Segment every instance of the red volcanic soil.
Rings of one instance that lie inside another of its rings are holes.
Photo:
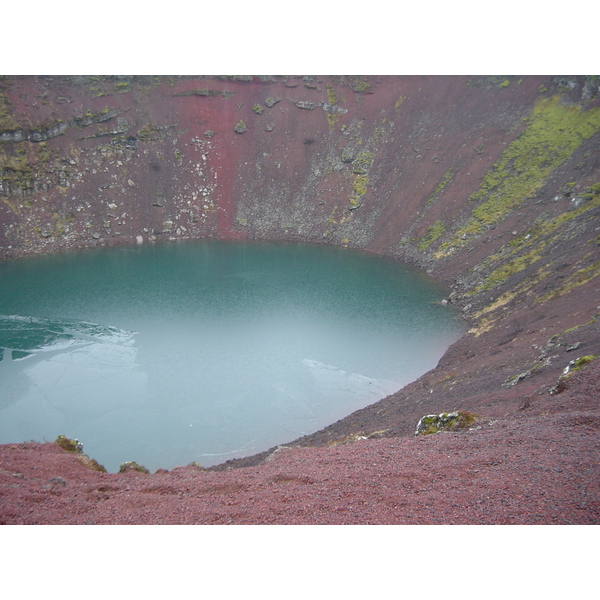
[[[501,418],[484,420],[469,430],[418,437],[407,436],[382,439],[364,439],[333,447],[303,447],[281,448],[259,465],[209,472],[192,466],[149,474],[134,472],[111,474],[90,470],[75,456],[52,444],[23,443],[0,446],[0,519],[3,524],[475,524],[596,524],[600,522],[600,410],[598,406],[600,361],[593,361],[582,371],[571,374],[566,390],[531,400],[529,407]],[[536,410],[536,404],[543,405],[543,412]]]

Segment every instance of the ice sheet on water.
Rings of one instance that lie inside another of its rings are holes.
[[[14,315],[0,315],[0,346],[4,359],[11,358],[19,358],[38,352],[44,352],[58,350],[69,347],[101,343],[116,344],[120,346],[130,346],[134,344],[133,333],[116,327],[69,319],[62,319]]]
[[[317,382],[320,389],[324,392],[337,392],[341,391],[352,394],[364,397],[366,393],[374,398],[379,399],[396,391],[400,386],[400,383],[388,380],[372,378],[367,376],[347,371],[341,368],[314,360],[306,358],[302,360],[302,364],[309,368],[311,374]]]
[[[134,333],[116,327],[75,320],[13,315],[0,315],[0,346],[3,356],[0,371],[4,387],[8,392],[8,399],[0,407],[11,411],[24,412],[26,406],[30,415],[45,411],[91,415],[131,404],[133,398],[138,398],[145,391],[147,380],[145,373],[137,368],[137,348],[133,339]],[[36,402],[37,409],[30,408]]]

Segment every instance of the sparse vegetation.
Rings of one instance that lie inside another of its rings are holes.
[[[474,209],[465,225],[459,228],[451,239],[443,244],[435,257],[444,258],[500,221],[527,199],[533,197],[551,171],[564,162],[583,142],[600,130],[600,107],[582,111],[581,106],[563,104],[557,95],[537,102],[522,134],[508,146],[499,160],[485,176],[478,190],[469,199],[474,202],[484,201]]]
[[[358,76],[353,80],[352,88],[355,92],[360,93],[365,93],[371,88],[371,84],[366,76]]]
[[[436,189],[428,199],[426,204],[432,204],[437,201],[439,197],[443,191],[452,180],[454,176],[455,172],[454,168],[450,167],[446,172],[442,178]]]
[[[353,173],[361,175],[366,174],[372,165],[374,158],[374,153],[367,151],[361,151],[356,157],[352,163],[352,169]]]
[[[586,283],[600,274],[600,259],[588,266],[579,269],[564,281],[562,285],[556,289],[544,295],[537,298],[534,303],[536,304],[557,298],[569,292],[575,288]]]
[[[394,105],[395,110],[398,110],[407,98],[406,96],[400,96],[395,103],[395,107]]]
[[[572,367],[571,365],[570,373],[576,372],[581,370],[589,363],[598,358],[598,355],[588,355],[579,358],[572,362]]]
[[[137,137],[141,140],[145,141],[148,140],[154,129],[150,124],[146,124],[145,126],[140,129],[137,133]]]
[[[100,464],[95,460],[83,453],[83,445],[77,440],[68,438],[64,435],[60,434],[56,439],[54,443],[67,452],[77,455],[78,459],[87,467],[100,472],[106,472],[105,467]]]
[[[417,246],[420,250],[424,250],[427,248],[437,239],[444,233],[445,229],[445,225],[440,221],[436,221],[433,225],[429,226],[425,235],[418,241]]]
[[[598,355],[587,355],[571,361],[564,370],[557,383],[550,391],[550,394],[554,395],[563,392],[567,387],[567,383],[570,376],[575,372],[583,370],[587,364],[598,358]]]
[[[350,210],[357,208],[361,205],[362,201],[362,197],[366,194],[369,181],[369,177],[365,174],[361,174],[356,176],[353,183],[353,188],[352,192],[350,196]]]
[[[338,100],[335,91],[332,86],[327,86],[327,102],[332,105],[333,105],[337,104]]]

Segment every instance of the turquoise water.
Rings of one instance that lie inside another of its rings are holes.
[[[465,331],[463,322],[452,309],[439,304],[448,292],[424,273],[389,259],[341,248],[296,244],[207,241],[82,251],[0,262],[0,443],[53,440],[60,434],[80,440],[86,453],[114,473],[124,461],[135,461],[153,470],[196,462],[207,467],[237,457],[247,456],[311,433],[392,393],[435,366],[447,348]]]

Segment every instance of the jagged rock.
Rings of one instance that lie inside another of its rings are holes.
[[[307,110],[312,110],[318,106],[318,104],[316,103],[311,102],[307,101],[298,101],[294,103],[296,107]]]
[[[369,152],[363,151],[358,154],[352,162],[352,169],[353,173],[361,175],[366,174],[372,165],[373,163],[373,155]]]
[[[264,101],[264,103],[269,109],[277,103],[281,101],[281,98],[269,97]]]
[[[0,142],[19,142],[23,141],[27,138],[25,133],[21,130],[17,130],[15,131],[7,131],[0,133]]]
[[[350,148],[345,148],[347,149],[344,149],[342,154],[341,161],[344,163],[350,163],[354,160],[355,156],[355,152],[354,150]]]
[[[333,114],[340,114],[347,113],[348,111],[349,110],[338,106],[334,104],[326,103],[325,103],[321,105],[323,109],[326,113]]]
[[[52,489],[62,487],[66,487],[66,480],[61,477],[52,477],[43,487],[43,489]]]
[[[234,129],[235,133],[239,134],[243,134],[247,131],[247,127],[244,121],[239,121],[236,125]]]
[[[505,384],[502,384],[506,387],[511,387],[517,384],[522,381],[528,377],[532,374],[532,370],[531,369],[529,370],[521,373],[515,376],[510,378]]]
[[[600,79],[594,78],[587,81],[584,85],[582,91],[582,101],[588,101],[595,97],[599,93],[600,87]]]

